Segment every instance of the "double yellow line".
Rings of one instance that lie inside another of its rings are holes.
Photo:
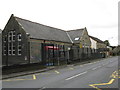
[[[110,77],[112,77],[112,79],[107,83],[94,84],[90,84],[89,86],[90,86],[97,89],[98,90],[102,90],[96,86],[104,85],[108,85],[112,84],[115,80],[115,78],[120,78],[120,75],[119,77],[118,73],[120,70],[117,72],[118,71],[114,71]]]
[[[95,84],[88,85],[90,86],[97,89],[97,90],[101,90],[101,89],[95,86],[106,85],[112,84],[115,79],[112,79],[107,83]]]

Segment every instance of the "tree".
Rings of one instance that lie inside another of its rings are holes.
[[[108,46],[110,46],[110,44],[108,40],[105,40],[104,43]]]

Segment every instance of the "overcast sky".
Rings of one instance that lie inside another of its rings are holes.
[[[109,40],[110,44],[113,45],[118,45],[118,1],[120,0],[2,0],[0,4],[0,12],[1,10],[0,19],[0,29],[4,29],[5,26],[7,22],[11,15],[12,14],[13,14],[18,17],[30,20],[31,21],[38,22],[38,23],[54,27],[59,28],[65,30],[70,30],[82,28],[86,27],[88,31],[89,34],[98,38],[104,41],[105,40]]]

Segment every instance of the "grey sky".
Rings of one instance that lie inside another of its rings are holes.
[[[46,25],[58,28],[65,30],[69,30],[82,28],[87,27],[88,33],[93,36],[97,37],[102,40],[110,39],[109,40],[112,46],[113,45],[117,45],[118,43],[118,1],[120,0],[3,0],[1,1],[0,10],[1,11],[0,18],[0,28],[3,29],[9,18],[11,14],[15,14],[13,15],[26,19],[36,22]]]

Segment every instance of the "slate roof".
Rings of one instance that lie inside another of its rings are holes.
[[[58,41],[62,42],[66,42],[71,43],[71,41],[68,36],[66,32],[66,31],[59,29],[44,25],[34,22],[28,20],[22,19],[18,17],[15,17],[15,19],[19,22],[26,32],[27,33],[29,33],[31,38],[39,39],[48,40]]]
[[[74,38],[79,38],[80,39],[82,36],[84,29],[85,28],[81,29],[80,29],[67,31],[71,38],[74,44],[75,43],[79,43],[79,40],[74,40],[76,39]]]
[[[98,42],[98,43],[102,43],[105,44],[103,41],[95,37],[89,35],[89,37]]]

